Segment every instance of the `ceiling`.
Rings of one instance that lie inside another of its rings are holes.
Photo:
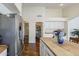
[[[36,6],[49,7],[61,7],[60,4],[62,3],[23,3],[23,6]],[[63,6],[62,7],[75,6],[79,6],[79,3],[63,3]]]

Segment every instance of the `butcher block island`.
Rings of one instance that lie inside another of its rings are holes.
[[[7,56],[7,50],[8,46],[6,45],[0,45],[0,56]]]
[[[65,41],[64,44],[58,44],[55,40],[55,39],[47,37],[42,37],[40,41],[40,55],[43,56],[79,56],[79,44],[73,43],[74,42]]]

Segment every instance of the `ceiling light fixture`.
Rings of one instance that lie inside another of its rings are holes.
[[[60,6],[61,6],[65,5],[61,3]]]

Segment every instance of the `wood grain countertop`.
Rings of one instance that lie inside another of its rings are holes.
[[[64,44],[58,44],[55,40],[55,39],[47,37],[43,37],[42,39],[41,37],[41,41],[49,48],[51,52],[55,54],[57,56],[79,56],[79,44],[73,43],[74,42],[65,41]]]
[[[6,45],[0,45],[0,53],[4,51],[4,50],[8,48],[8,46]]]

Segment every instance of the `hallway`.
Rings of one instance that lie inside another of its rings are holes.
[[[40,53],[38,52],[40,52],[39,47],[40,43],[39,45],[40,42],[39,39],[35,41],[37,42],[35,44],[33,43],[29,44],[28,42],[28,38],[26,37],[24,41],[23,51],[22,49],[20,56],[39,56]]]

